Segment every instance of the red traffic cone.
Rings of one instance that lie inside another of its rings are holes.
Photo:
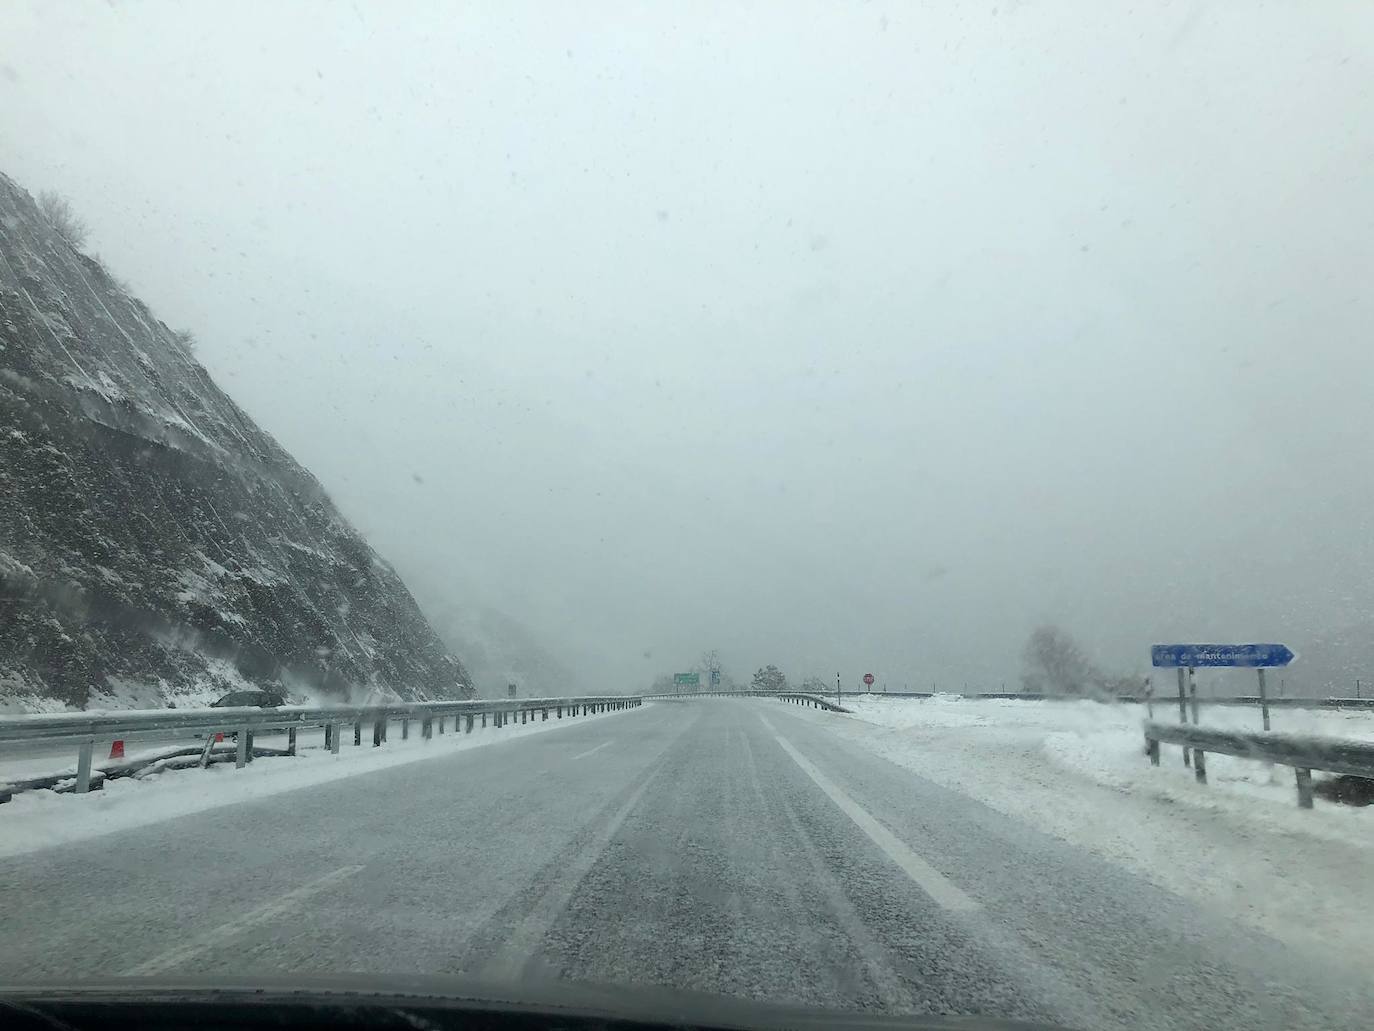
[[[121,759],[125,757],[124,741],[121,739],[113,740],[109,755],[109,759]]]

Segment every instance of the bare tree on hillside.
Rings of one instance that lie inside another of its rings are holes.
[[[75,212],[68,200],[54,191],[41,191],[37,199],[38,208],[56,232],[73,247],[78,249],[84,246],[89,234],[89,227]]]

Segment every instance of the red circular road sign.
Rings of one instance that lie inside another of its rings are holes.
[[[865,685],[870,686],[875,682],[874,676],[870,673],[866,673],[862,678]]]

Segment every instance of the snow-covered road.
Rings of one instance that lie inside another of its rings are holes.
[[[830,1007],[1024,1017],[1080,1028],[1348,1028],[1374,1026],[1374,1004],[1366,980],[1302,940],[1265,933],[1224,899],[1208,903],[1103,849],[1091,828],[1075,836],[1044,813],[1045,779],[1027,786],[1022,813],[985,783],[963,790],[921,773],[876,754],[904,730],[768,701],[700,700],[658,704],[477,749],[459,747],[416,761],[0,860],[0,979],[345,972],[466,973],[497,980],[545,978],[653,984]],[[1060,771],[1064,811],[1081,811],[1088,795],[1111,790]],[[998,752],[948,746],[945,769],[999,762]],[[1326,886],[1293,865],[1286,890],[1315,898]],[[1168,846],[1179,863],[1197,861],[1196,843],[1180,837]],[[1012,754],[1006,768],[1019,776],[1024,758]],[[941,746],[929,737],[932,770]]]

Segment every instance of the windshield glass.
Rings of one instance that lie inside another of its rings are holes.
[[[1374,886],[1374,482],[1362,469],[1373,430],[1373,12],[1367,4],[850,3],[5,2],[0,12],[0,986],[135,979],[356,984],[419,975],[575,1000],[587,985],[618,1005],[661,990],[864,1014],[977,1015],[1077,1028],[1374,1028]]]

